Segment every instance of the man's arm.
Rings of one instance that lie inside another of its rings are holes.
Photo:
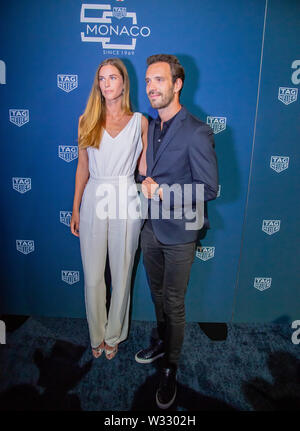
[[[214,148],[215,147],[214,140],[214,135],[212,129],[208,126],[206,127],[199,127],[195,132],[188,147],[189,155],[189,160],[192,174],[193,194],[193,204],[196,199],[195,192],[196,188],[195,187],[196,184],[204,184],[204,201],[208,201],[216,198],[218,189],[218,171],[216,154]]]

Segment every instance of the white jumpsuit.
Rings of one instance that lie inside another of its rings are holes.
[[[128,325],[130,298],[131,275],[141,227],[137,190],[134,179],[134,173],[142,150],[141,129],[141,113],[134,113],[129,122],[114,139],[104,130],[99,150],[87,147],[90,176],[83,193],[80,210],[80,222],[79,227],[80,245],[84,275],[85,303],[91,343],[92,348],[97,347],[104,340],[108,345],[113,346],[126,339],[128,332]],[[106,261],[108,251],[112,285],[111,301],[108,316],[106,309],[106,288],[104,276]],[[131,211],[132,216],[127,216],[130,208],[138,211]]]

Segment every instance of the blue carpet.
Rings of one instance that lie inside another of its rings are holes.
[[[89,346],[88,327],[85,319],[37,317],[30,317],[15,328],[11,329],[7,326],[7,345],[0,345],[0,410],[145,411],[158,411],[155,401],[155,392],[158,382],[158,361],[148,365],[142,365],[135,362],[134,358],[135,352],[148,345],[151,333],[155,327],[155,322],[132,321],[128,340],[120,345],[118,355],[109,362],[103,354],[99,359],[93,359]],[[300,344],[294,345],[291,340],[292,328],[287,324],[228,324],[228,335],[226,341],[211,341],[196,323],[187,323],[185,337],[178,375],[178,392],[176,401],[169,411],[259,411],[300,410]]]

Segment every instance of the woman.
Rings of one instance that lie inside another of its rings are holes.
[[[71,227],[71,231],[75,236],[79,236],[85,283],[85,298],[87,317],[93,355],[97,358],[105,351],[106,358],[111,359],[116,355],[119,343],[127,338],[130,297],[131,274],[141,226],[141,219],[137,217],[128,217],[128,210],[131,203],[136,204],[137,192],[134,180],[134,173],[137,165],[140,174],[145,176],[146,172],[145,150],[146,152],[148,121],[139,113],[132,113],[129,94],[129,77],[125,66],[119,58],[105,59],[98,67],[85,111],[79,120],[78,139],[79,152],[75,183],[75,189]],[[112,283],[111,301],[108,316],[106,309],[106,286],[104,277],[107,253],[108,252]],[[107,215],[107,204],[110,209]]]

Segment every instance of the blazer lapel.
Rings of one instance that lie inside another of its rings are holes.
[[[153,141],[155,124],[155,120],[154,119],[150,122],[148,130],[148,134],[147,143],[148,141],[147,148],[146,156],[147,166],[147,176],[151,176],[151,174],[153,167]]]
[[[173,123],[172,123],[163,139],[162,143],[159,147],[157,151],[155,159],[153,162],[152,171],[161,155],[165,150],[172,139],[176,134],[179,129],[180,129],[182,121],[185,119],[186,115],[186,110],[182,105],[182,107],[176,118],[175,118]],[[153,134],[154,128],[153,126],[152,135],[152,146],[151,144],[152,152],[152,159],[153,157]]]

